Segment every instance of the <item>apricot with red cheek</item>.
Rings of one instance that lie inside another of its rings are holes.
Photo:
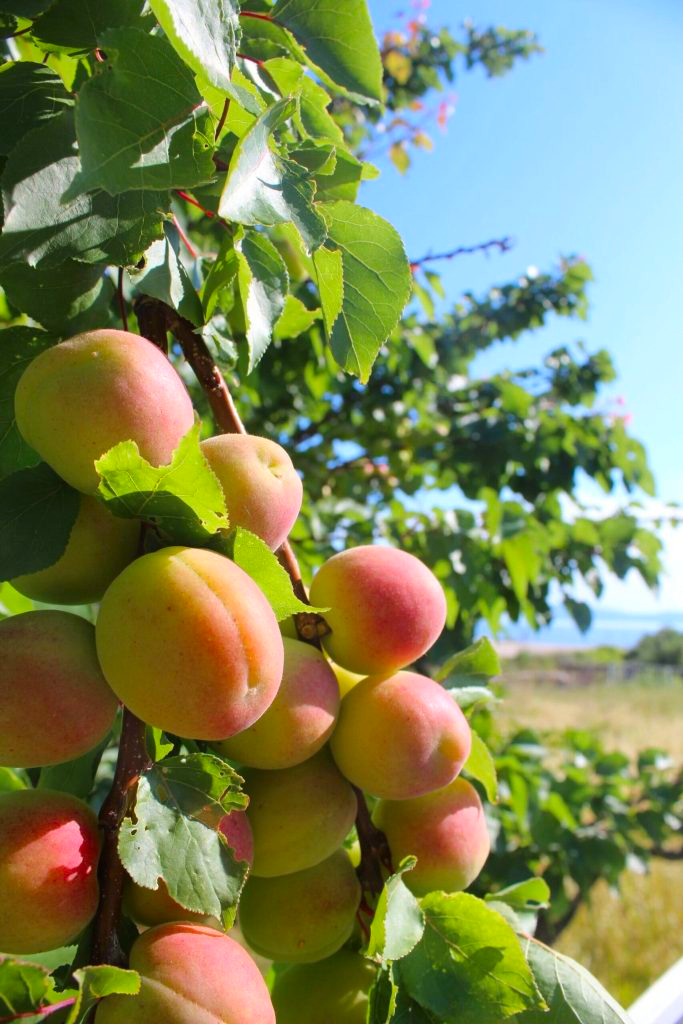
[[[332,632],[322,639],[329,656],[342,667],[359,674],[388,674],[409,665],[425,654],[441,633],[446,620],[446,600],[438,580],[420,560],[403,551],[381,546],[359,546],[332,556],[316,573],[310,589],[310,599],[313,606],[330,608],[323,614]]]
[[[386,834],[395,864],[408,855],[417,856],[417,863],[414,869],[404,874],[403,878],[407,886],[419,897],[433,891],[457,892],[467,888],[479,875],[490,852],[490,840],[483,808],[478,793],[468,781],[458,777],[447,787],[416,799],[397,801],[379,801],[373,816],[376,824]]]
[[[61,477],[78,490],[91,494],[97,490],[99,479],[94,462],[116,444],[129,439],[136,442],[143,457],[156,466],[167,464],[179,442],[194,424],[194,412],[190,398],[179,376],[165,355],[151,342],[130,332],[105,329],[83,333],[41,352],[27,367],[18,383],[15,396],[15,411],[17,426],[23,438]]]
[[[217,749],[227,757],[249,767],[268,769],[282,769],[291,767],[312,757],[326,742],[333,730],[339,707],[339,687],[333,671],[326,659],[317,649],[308,644],[284,637],[283,641],[285,658],[282,682],[275,698],[265,713],[248,729],[217,745]]]
[[[219,481],[224,494],[231,526],[244,528],[257,535],[273,550],[283,543],[294,524],[301,508],[303,492],[303,485],[287,452],[276,442],[259,436],[243,434],[223,434],[201,441],[201,450]]]
[[[0,951],[13,954],[37,953],[67,945],[74,940],[95,915],[98,899],[97,868],[100,846],[97,821],[92,811],[80,800],[59,792],[29,789],[0,794]]]
[[[114,692],[130,710],[144,721],[173,734],[202,740],[222,740],[249,727],[269,708],[280,686],[284,660],[283,645],[275,614],[261,590],[244,571],[228,559],[212,551],[182,547],[168,547],[137,559],[118,576],[104,595],[97,624],[97,649],[103,672]]]
[[[451,696],[438,684],[424,676],[407,670],[388,677],[368,677],[353,687],[342,702],[338,721],[329,746],[341,773],[356,786],[376,796],[387,799],[402,800],[420,796],[445,786],[457,776],[471,751],[471,730],[464,715]]]
[[[131,950],[130,968],[138,972],[141,979],[140,992],[134,996],[113,995],[103,999],[96,1010],[96,1024],[222,1024],[275,1024],[275,1015],[266,985],[255,963],[246,951],[230,937],[213,929],[187,923],[174,923],[150,929],[137,939]]]
[[[40,610],[13,616],[0,622],[0,663],[2,670],[0,701],[0,765],[27,768],[58,764],[82,756],[104,739],[113,723],[119,705],[103,675],[97,658],[94,627],[86,620],[69,612],[56,610]]]

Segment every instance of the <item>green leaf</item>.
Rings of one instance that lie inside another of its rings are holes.
[[[150,5],[167,37],[184,62],[196,72],[201,74],[217,89],[231,89],[231,73],[234,66],[240,34],[237,0],[150,0]]]
[[[80,506],[80,494],[63,481],[47,464],[41,463],[36,466],[20,470],[0,481],[0,534],[2,541],[0,552],[0,580],[9,580],[17,576],[38,571],[55,563],[63,554]]]
[[[135,882],[144,887],[157,889],[159,879],[163,879],[172,897],[186,909],[220,918],[224,912],[235,907],[246,876],[247,864],[236,860],[224,836],[215,828],[223,815],[246,806],[247,798],[240,790],[241,778],[225,762],[210,754],[191,754],[167,759],[141,775],[132,816],[125,817],[120,830],[118,846],[122,863]],[[211,823],[206,824],[200,819],[208,816]]]
[[[278,0],[272,11],[272,18],[289,30],[304,50],[309,61],[324,79],[333,83],[358,102],[382,103],[382,64],[371,21],[365,0],[345,0],[343,5],[330,4],[328,0]]]
[[[549,1020],[554,1024],[630,1024],[630,1017],[587,970],[569,958],[551,949],[531,938],[525,937],[522,944],[525,954],[534,974],[539,989],[549,1009],[547,1015],[534,1008],[522,1013],[518,1018],[519,1024],[544,1024]]]
[[[307,75],[303,67],[295,61],[285,57],[276,57],[265,62],[265,69],[273,80],[282,96],[287,97],[296,94],[299,100],[299,108],[294,114],[294,120],[301,133],[312,138],[322,139],[344,144],[344,133],[327,110],[331,102],[330,94]]]
[[[141,985],[140,975],[135,971],[109,965],[90,966],[78,969],[73,973],[78,985],[76,1000],[64,1024],[85,1024],[92,1009],[100,999],[110,995],[135,995],[139,993]]]
[[[79,758],[57,765],[45,767],[41,769],[37,788],[64,792],[85,800],[90,794],[93,788],[95,775],[103,753],[108,744],[108,737],[96,747]]]
[[[476,731],[472,730],[472,746],[470,755],[462,770],[471,777],[482,783],[488,798],[494,804],[497,800],[498,785],[496,769],[494,759],[488,747]]]
[[[43,65],[26,61],[7,63],[0,68],[0,120],[2,124],[2,133],[0,137],[0,155],[7,155],[28,131],[53,118],[73,102],[58,75],[51,69]]]
[[[410,997],[394,976],[395,972],[394,967],[390,965],[385,969],[379,971],[369,994],[369,1003],[367,1020],[369,1024],[435,1024],[435,1019],[416,1003]]]
[[[228,220],[247,225],[272,225],[291,222],[297,227],[309,251],[316,249],[324,240],[326,233],[325,221],[313,206],[314,187],[306,170],[296,163],[277,154],[271,144],[271,135],[290,118],[296,109],[296,102],[288,99],[279,101],[265,111],[238,143],[234,151],[218,208],[219,214]]]
[[[313,607],[304,603],[294,594],[290,577],[267,545],[259,537],[238,526],[228,537],[228,553],[235,563],[254,580],[266,596],[274,611],[278,621],[300,612],[321,612],[327,610]]]
[[[164,226],[164,237],[153,243],[144,255],[144,268],[130,272],[131,281],[139,292],[161,300],[170,306],[196,326],[202,326],[205,320],[201,301],[179,256],[180,239],[176,225],[167,222]]]
[[[214,146],[210,115],[199,108],[202,101],[191,72],[181,60],[166,39],[131,28],[110,30],[100,39],[109,60],[107,67],[84,84],[77,95],[76,126],[82,168],[63,198],[70,200],[83,192],[101,188],[113,195],[132,189],[153,189],[189,188],[212,179],[215,173],[212,155]]]
[[[366,955],[382,964],[402,958],[412,951],[420,940],[424,931],[424,917],[418,901],[403,882],[402,875],[415,867],[416,860],[413,856],[402,861],[398,871],[387,880],[379,897],[375,914],[371,928]]]
[[[421,901],[426,923],[424,937],[418,945],[398,966],[400,977],[412,998],[446,1024],[499,1024],[503,1020],[526,1009],[544,1007],[515,933],[501,916],[472,895],[461,893],[456,894],[432,893]]]
[[[157,763],[165,759],[174,750],[174,744],[165,739],[164,734],[162,730],[148,725],[146,728],[146,745],[150,760]]]
[[[528,533],[521,532],[501,542],[501,549],[510,577],[513,589],[519,601],[523,601],[526,597],[530,583],[534,581],[540,570],[541,563],[532,538]]]
[[[328,237],[323,252],[332,251],[341,257],[342,279],[341,308],[339,304],[339,282],[332,277],[336,265],[318,252],[314,255],[326,330],[334,357],[343,368],[366,382],[377,354],[395,326],[410,296],[411,276],[402,241],[393,227],[370,211],[346,201],[321,205],[328,228]]]
[[[512,884],[494,893],[488,894],[483,898],[488,902],[492,901],[505,903],[514,909],[522,910],[537,909],[548,906],[550,899],[550,889],[543,878],[531,878],[524,881]]]
[[[0,959],[0,1016],[14,1020],[16,1015],[24,1015],[56,1001],[54,982],[46,969],[38,965],[11,958]]]
[[[167,192],[139,190],[113,196],[101,191],[81,195],[69,202],[63,202],[63,196],[70,188],[80,168],[72,111],[68,110],[25,135],[10,154],[2,178],[5,223],[0,241],[0,262],[25,259],[33,266],[55,267],[71,257],[90,264],[104,261],[120,265],[134,265],[152,242],[161,235],[163,218],[171,203]]]
[[[478,705],[486,706],[498,703],[498,699],[493,691],[487,687],[481,686],[457,686],[450,687],[446,685],[446,688],[451,696],[462,710],[466,710]]]
[[[170,464],[159,468],[151,466],[140,454],[135,441],[120,442],[94,463],[101,478],[97,494],[114,514],[127,518],[141,518],[153,523],[169,543],[204,546],[218,531],[228,529],[228,518],[222,489],[199,447],[200,424],[196,423],[183,438],[174,453]]]
[[[0,340],[0,478],[19,469],[34,465],[39,461],[39,456],[24,441],[16,426],[14,411],[14,395],[18,381],[29,362],[42,351],[55,342],[50,335],[35,328],[25,327],[4,328]]]
[[[44,12],[55,0],[1,0],[0,5],[0,12],[24,18],[34,19]]]
[[[114,294],[114,288],[102,265],[87,264],[69,260],[60,265],[58,270],[39,268],[17,263],[11,264],[0,271],[0,283],[11,303],[40,324],[67,336],[91,328],[106,326],[109,319],[109,306]]]
[[[490,641],[487,637],[482,637],[470,646],[452,656],[432,676],[438,683],[448,679],[449,686],[457,686],[465,683],[484,682],[500,673],[500,661],[497,654]]]
[[[143,6],[143,0],[109,0],[105,3],[100,0],[56,0],[42,17],[34,23],[31,34],[38,41],[44,44],[73,51],[95,49],[104,31],[111,28],[117,28],[133,23],[138,19]]]
[[[285,265],[276,248],[268,238],[259,233],[249,232],[242,241],[239,259],[238,283],[245,316],[247,355],[247,374],[254,369],[272,341],[274,326],[284,309],[285,297],[289,284],[288,274]]]
[[[4,618],[10,615],[19,614],[25,611],[35,610],[33,601],[16,591],[8,582],[0,583],[0,616]]]
[[[274,327],[274,335],[276,339],[284,340],[295,338],[306,332],[321,316],[320,309],[310,310],[296,297],[290,294],[286,296],[283,312]]]
[[[0,769],[0,792],[10,792],[30,788],[30,781],[23,775],[21,770],[2,766]]]

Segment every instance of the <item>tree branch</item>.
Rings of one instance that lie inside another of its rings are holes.
[[[513,246],[513,240],[509,235],[499,239],[493,239],[483,243],[479,243],[471,246],[461,246],[449,251],[434,254],[429,253],[420,258],[410,262],[410,267],[413,272],[420,267],[427,263],[440,260],[450,260],[460,256],[482,252],[487,255],[492,250],[496,249],[502,253],[510,251]]]
[[[358,788],[353,786],[357,801],[357,813],[355,822],[361,850],[361,859],[356,871],[364,893],[368,893],[375,896],[381,892],[384,885],[384,880],[382,872],[382,866],[391,874],[393,870],[391,852],[385,835],[373,824],[365,798],[364,793]]]
[[[152,765],[145,744],[145,724],[124,707],[122,729],[115,773],[111,789],[100,811],[99,826],[103,833],[103,842],[98,871],[100,890],[99,904],[95,918],[92,957],[92,964],[104,964],[125,965],[125,956],[120,945],[118,930],[123,891],[126,875],[118,854],[118,835],[119,827],[134,796],[139,775]]]

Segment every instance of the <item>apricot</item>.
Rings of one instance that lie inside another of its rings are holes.
[[[108,996],[98,1005],[95,1024],[213,1024],[275,1024],[275,1016],[266,985],[255,963],[246,951],[230,937],[210,928],[188,923],[175,923],[149,929],[135,941],[130,954],[130,968],[139,972],[141,979],[140,992],[134,996]]]
[[[66,945],[76,938],[94,916],[98,901],[97,864],[99,853],[99,836],[96,817],[86,805],[72,796],[48,790],[26,790],[0,793],[0,950],[14,954],[26,954],[46,951]]]
[[[403,879],[415,895],[422,896],[433,891],[457,892],[468,887],[480,873],[490,852],[490,840],[482,804],[476,789],[466,780],[458,778],[444,788],[416,799],[396,801],[379,801],[373,815],[376,824],[386,834],[395,864],[408,855],[417,856],[417,863],[414,869],[404,874]]]
[[[0,765],[27,768],[57,764],[79,757],[93,748],[106,736],[114,721],[118,704],[101,671],[96,652],[94,627],[84,619],[67,611],[39,610],[20,614],[0,621],[0,663],[3,667],[0,703]]]
[[[95,461],[117,443],[130,439],[136,442],[143,457],[156,466],[168,463],[180,440],[194,424],[194,414],[190,398],[179,376],[163,353],[149,341],[129,332],[106,329],[83,333],[41,352],[27,367],[18,383],[15,396],[16,425],[24,439],[61,477],[78,490],[91,494],[97,490],[99,478],[94,466]]]
[[[337,664],[330,659],[328,659],[337,680],[339,687],[340,696],[342,700],[365,676],[361,674],[354,673]]]
[[[250,799],[247,814],[253,831],[255,852],[252,875],[268,877],[289,874],[313,866],[326,858],[341,844],[353,825],[357,808],[356,797],[351,787],[338,771],[328,751],[326,747],[312,758],[296,766],[278,771],[252,770],[245,771],[245,789]]]
[[[242,434],[224,434],[204,440],[201,444],[202,451],[219,481],[223,490],[231,526],[244,528],[259,536],[273,550],[283,543],[295,522],[302,504],[303,485],[287,452],[278,444],[266,438]]]
[[[216,928],[222,929],[221,922],[212,917],[188,910],[183,907],[172,898],[164,881],[160,878],[157,890],[146,888],[129,879],[126,884],[124,895],[124,906],[129,916],[140,925],[153,926],[175,921],[190,921]],[[225,836],[237,860],[246,862],[250,868],[253,861],[253,837],[249,823],[244,811],[232,811],[221,819],[219,829]]]
[[[126,519],[115,516],[97,499],[83,495],[80,502],[79,511],[64,552],[54,564],[42,570],[15,578],[11,583],[19,592],[31,599],[47,603],[68,604],[79,604],[99,601],[110,583],[136,556],[139,542],[140,524],[138,520]]]
[[[457,776],[470,753],[471,733],[467,720],[454,700],[439,684],[414,672],[402,671],[388,677],[372,676],[358,683],[342,701],[338,722],[330,741],[332,753],[342,774],[356,786],[384,799],[402,800],[420,796],[445,786]]]
[[[376,968],[370,962],[351,950],[341,949],[331,957],[312,964],[293,965],[277,975],[271,993],[278,1024],[365,1024],[368,1002],[368,992],[375,978]]]
[[[283,669],[283,644],[276,617],[263,593],[245,572],[227,558],[207,550],[171,546],[134,560],[115,580],[104,594],[96,629],[97,649],[102,669],[112,689],[130,710],[144,721],[173,734],[204,740],[222,740],[247,728],[266,711],[278,691]]]
[[[255,952],[277,961],[297,963],[313,962],[332,955],[347,941],[352,932],[361,895],[360,885],[347,853],[339,848],[330,856],[316,865],[294,873],[274,878],[251,877],[245,887],[240,904],[240,925],[246,942]]]
[[[403,551],[381,546],[359,546],[332,556],[316,573],[310,589],[311,604],[329,609],[324,616],[332,632],[323,638],[323,644],[332,659],[344,668],[359,674],[387,674],[410,664],[422,656],[434,643],[444,627],[446,616],[446,600],[440,584],[428,568],[415,557]]]
[[[281,685],[273,702],[264,714],[248,729],[217,745],[218,752],[246,766],[265,769],[282,769],[294,766],[312,757],[324,744],[333,730],[339,707],[339,688],[334,673],[323,655],[311,645],[284,637],[284,670]]]

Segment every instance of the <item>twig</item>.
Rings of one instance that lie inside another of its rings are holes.
[[[128,331],[128,323],[125,299],[123,291],[124,271],[123,267],[119,267],[118,270],[117,293],[117,297],[122,325],[124,331]]]
[[[264,67],[264,61],[250,56],[242,52],[237,51],[237,57],[241,59],[255,64],[260,67]]]
[[[180,224],[175,214],[173,214],[172,217],[174,224],[178,232],[180,238],[189,254],[193,259],[197,259],[198,253],[196,250]]]
[[[168,350],[167,330],[165,310],[159,302],[146,296],[140,296],[134,303],[134,308],[138,321],[140,333],[159,348],[166,354]]]
[[[217,141],[224,126],[227,116],[229,108],[230,100],[229,98],[226,98],[224,102],[222,113],[216,128],[214,136],[214,140]]]
[[[49,1015],[72,1006],[76,1003],[76,998],[72,997],[64,1000],[35,1009],[7,1016],[0,1017],[0,1024],[9,1024],[13,1022],[25,1019],[33,1019],[37,1016],[47,1017]]]
[[[471,246],[461,246],[455,249],[445,252],[433,254],[429,253],[422,257],[410,262],[410,267],[413,272],[419,267],[429,262],[441,260],[450,260],[459,256],[481,252],[488,254],[490,250],[496,249],[502,253],[510,251],[514,245],[513,240],[510,236],[506,236],[500,239],[493,239],[483,243],[479,243]]]
[[[232,229],[227,221],[226,221],[217,214],[203,206],[193,197],[183,190],[176,190],[176,194],[185,201],[199,209],[207,217],[214,220],[227,230],[232,233]]]
[[[119,941],[118,928],[126,873],[118,854],[118,835],[119,827],[134,796],[139,775],[152,764],[147,751],[145,741],[145,724],[124,707],[122,729],[115,773],[111,789],[100,811],[99,824],[103,834],[103,843],[98,872],[100,891],[100,900],[95,918],[92,957],[92,964],[104,964],[125,965],[125,957]]]
[[[250,11],[240,10],[240,16],[243,17],[266,21],[279,26],[279,27],[283,27],[280,22],[265,13],[259,13]]]
[[[384,883],[382,872],[383,866],[389,873],[393,873],[391,853],[386,837],[372,822],[363,791],[354,786],[357,802],[356,828],[358,835],[361,851],[361,859],[356,871],[364,893],[378,895],[382,890]]]

